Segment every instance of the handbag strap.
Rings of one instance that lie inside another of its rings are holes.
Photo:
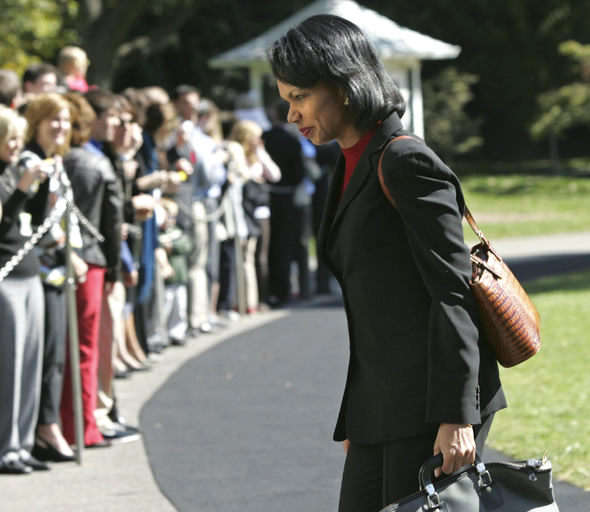
[[[397,208],[395,201],[385,184],[382,167],[382,163],[384,158],[385,153],[388,148],[393,142],[404,139],[409,139],[421,142],[414,137],[407,135],[402,135],[392,139],[386,144],[381,153],[378,164],[378,177],[380,185],[386,197],[393,207]],[[478,226],[471,212],[465,203],[463,214],[463,216],[471,228],[479,239],[496,257],[499,261],[503,260],[493,247],[490,242]],[[476,264],[480,264],[481,260],[477,259]]]
[[[390,145],[394,142],[403,139],[407,139],[418,140],[413,137],[404,135],[390,139],[383,149],[379,159],[378,168],[378,176],[381,187],[385,195],[394,208],[397,208],[394,200],[390,192],[385,185],[382,168],[382,162],[386,151]]]

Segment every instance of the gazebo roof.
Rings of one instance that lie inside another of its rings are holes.
[[[281,37],[291,28],[310,16],[318,14],[331,14],[340,16],[354,22],[367,34],[374,44],[381,60],[431,60],[456,58],[461,50],[459,46],[455,46],[400,26],[388,18],[351,0],[317,0],[286,19],[254,39],[225,52],[209,60],[211,66],[217,68],[251,67],[266,63],[265,53],[270,44]]]

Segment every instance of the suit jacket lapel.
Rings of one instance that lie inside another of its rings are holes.
[[[383,121],[363,153],[355,169],[344,193],[341,198],[342,184],[345,164],[344,157],[340,155],[336,165],[330,187],[318,238],[319,243],[318,250],[326,257],[329,237],[331,232],[349,204],[358,193],[367,179],[371,175],[378,160],[370,157],[379,152],[394,133],[402,129],[402,125],[397,113],[393,114]]]
[[[345,163],[343,155],[340,154],[333,172],[326,201],[318,235],[318,253],[323,260],[327,262],[327,243],[335,213],[340,200],[340,193],[342,186]]]
[[[391,136],[391,134],[402,128],[401,122],[397,114],[394,113],[381,123],[376,132],[365,149],[355,169],[343,195],[337,207],[332,224],[333,228],[349,204],[358,193],[369,176],[376,172],[374,167],[379,160],[372,158],[374,154],[380,150]]]

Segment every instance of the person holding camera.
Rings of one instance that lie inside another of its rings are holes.
[[[31,165],[18,167],[17,163],[22,145],[27,122],[13,110],[0,105],[0,203],[3,213],[0,223],[0,335],[0,474],[29,474],[35,469],[48,469],[48,466],[31,455],[40,401],[43,356],[44,322],[44,295],[39,273],[39,258],[34,251],[28,251],[17,264],[16,257],[32,234],[31,223],[41,219],[33,217],[29,206],[33,204],[44,207],[48,200],[48,188],[38,186],[46,180],[48,168],[40,161]]]

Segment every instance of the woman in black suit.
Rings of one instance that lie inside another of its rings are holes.
[[[405,110],[404,99],[384,69],[366,35],[352,23],[336,16],[318,15],[303,21],[267,50],[281,97],[289,103],[288,121],[296,124],[302,134],[318,146],[335,139],[343,150],[334,173],[318,239],[318,256],[338,280],[342,288],[350,339],[350,358],[347,379],[334,439],[344,442],[346,453],[339,512],[372,512],[416,490],[418,469],[429,456],[442,452],[445,462],[436,472],[449,474],[474,460],[476,449],[481,453],[494,413],[506,405],[494,356],[480,338],[477,307],[469,285],[471,270],[469,251],[463,240],[462,221],[464,202],[458,178],[422,141],[413,136],[397,140],[386,148],[383,160],[384,185],[397,206],[390,204],[378,180],[378,161],[388,141],[407,133],[400,122]]]

